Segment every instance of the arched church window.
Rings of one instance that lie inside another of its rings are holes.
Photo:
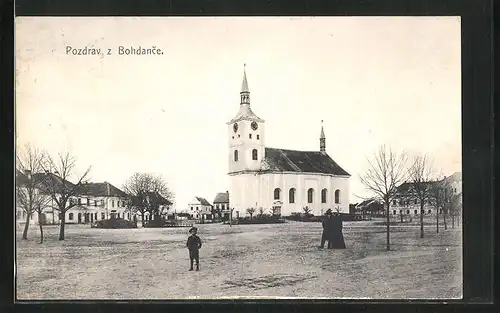
[[[234,161],[237,162],[238,160],[238,150],[234,150]]]
[[[309,189],[308,189],[307,193],[308,203],[313,203],[314,190],[311,188]]]
[[[295,203],[295,188],[291,188],[289,191],[289,203]]]
[[[280,188],[276,188],[274,191],[274,200],[279,200],[280,198],[281,191]]]
[[[335,202],[336,204],[340,203],[340,190],[337,189],[335,192]]]
[[[326,203],[327,201],[327,189],[322,189],[321,194],[321,203]]]
[[[253,149],[252,152],[252,160],[258,160],[258,153],[257,149]]]

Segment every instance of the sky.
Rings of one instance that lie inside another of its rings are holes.
[[[243,69],[245,63],[253,112],[266,121],[266,147],[313,151],[319,151],[320,121],[324,120],[327,153],[350,174],[350,204],[370,195],[358,178],[368,169],[368,161],[380,145],[385,144],[398,153],[404,151],[411,157],[427,154],[433,159],[435,171],[446,176],[461,170],[461,34],[459,17],[224,17],[217,18],[153,17],[17,17],[15,32],[16,66],[16,145],[19,150],[27,143],[53,154],[69,151],[77,158],[76,175],[91,166],[90,179],[94,182],[107,181],[120,188],[135,171],[160,174],[176,195],[175,206],[182,210],[195,195],[203,197],[212,202],[216,193],[228,190],[228,121],[238,113]],[[162,55],[118,55],[118,46],[126,47],[161,48]],[[67,46],[77,49],[100,48],[104,55],[67,55]]]

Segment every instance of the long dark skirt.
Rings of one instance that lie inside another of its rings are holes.
[[[328,248],[333,249],[345,249],[346,247],[344,239],[342,232],[335,232],[335,233],[331,235],[329,242]]]

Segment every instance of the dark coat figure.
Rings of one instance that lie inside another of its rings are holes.
[[[192,227],[189,231],[191,234],[188,238],[186,245],[189,251],[190,264],[190,268],[189,271],[193,271],[193,264],[195,260],[196,262],[196,271],[199,271],[199,249],[201,248],[202,244],[200,237],[197,236],[197,229],[196,227]]]
[[[328,248],[331,249],[345,249],[346,247],[342,231],[343,226],[342,223],[342,218],[337,212],[331,219],[332,222],[329,234],[330,235],[329,240]]]
[[[321,249],[324,248],[325,242],[328,241],[328,248],[330,248],[332,235],[332,228],[333,224],[332,213],[330,209],[328,209],[325,214],[325,217],[322,222],[323,231],[322,234],[321,243],[319,247],[317,247]]]

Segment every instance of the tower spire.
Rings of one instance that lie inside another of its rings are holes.
[[[246,62],[244,65],[244,71],[243,78],[240,95],[240,105],[244,105],[245,104],[250,105],[250,91],[249,91],[247,79],[246,74]]]
[[[320,152],[325,153],[326,153],[326,139],[324,131],[323,122],[323,120],[321,120],[321,126],[320,143]]]

